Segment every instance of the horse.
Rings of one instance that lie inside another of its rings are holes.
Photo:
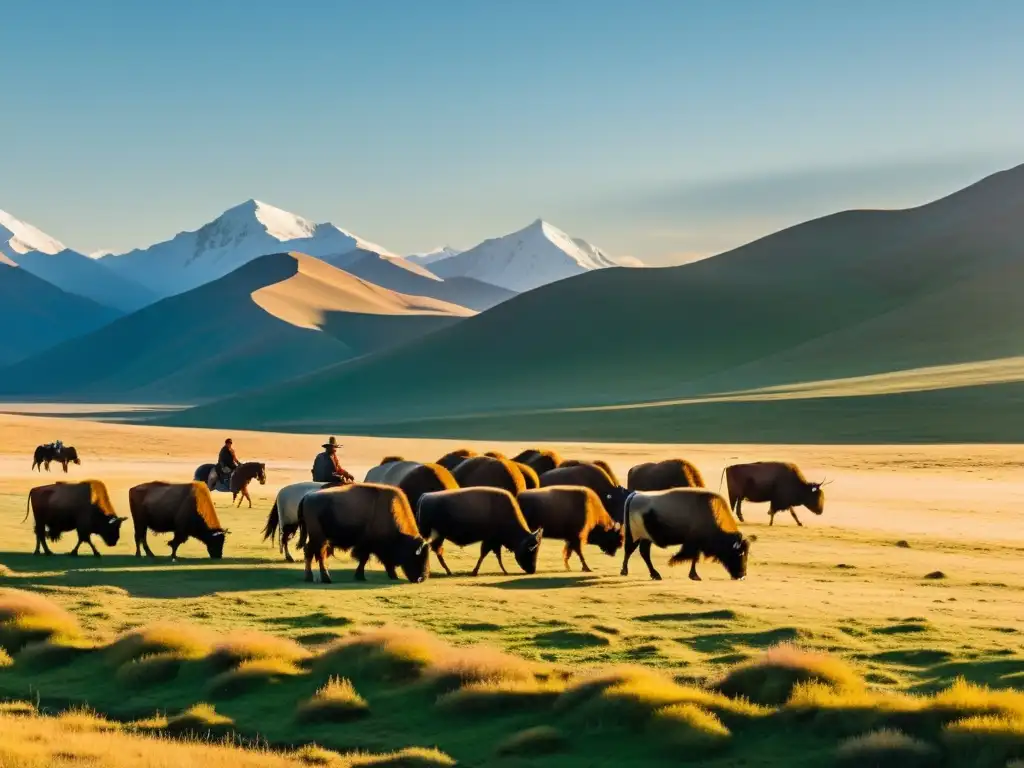
[[[81,461],[75,448],[71,446],[63,446],[59,451],[54,444],[36,446],[31,470],[40,471],[44,469],[49,473],[51,461],[61,463],[64,474],[68,473],[68,464],[73,463],[81,466]]]
[[[239,508],[243,499],[248,500],[251,509],[252,501],[247,489],[250,482],[255,479],[263,486],[266,482],[266,464],[257,462],[243,462],[228,477],[226,481],[222,481],[216,471],[216,464],[209,463],[201,465],[196,469],[193,479],[207,484],[211,491],[226,492],[232,492],[232,503],[237,499]]]

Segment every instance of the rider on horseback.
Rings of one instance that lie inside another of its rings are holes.
[[[339,482],[354,482],[354,477],[341,466],[337,454],[338,443],[333,436],[322,446],[325,450],[316,456],[313,464],[312,475],[313,482],[328,483]]]
[[[240,463],[233,448],[233,442],[231,438],[227,438],[223,447],[220,450],[216,467],[216,471],[220,482],[225,482],[232,472],[238,467]]]

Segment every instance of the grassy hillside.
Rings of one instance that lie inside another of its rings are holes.
[[[82,297],[68,293],[20,268],[0,260],[0,329],[0,365],[8,364],[32,355],[68,339],[88,333],[120,317],[120,312]]]
[[[457,433],[453,419],[585,406],[631,404],[836,377],[859,375],[1024,353],[1024,311],[1015,290],[1024,272],[1024,167],[996,175],[934,204],[904,211],[853,211],[809,222],[699,263],[664,269],[597,271],[525,293],[477,317],[408,345],[345,363],[258,394],[174,417],[186,423],[337,425],[337,429],[390,424],[397,430]],[[574,437],[582,424],[611,438],[606,419],[577,415],[544,422],[546,435],[557,423],[567,430],[557,436]],[[875,406],[844,401],[824,406],[833,421]],[[659,424],[653,433],[630,431],[630,439],[661,439],[668,429]],[[901,430],[898,415],[891,433],[921,433],[916,426]],[[835,432],[825,422],[807,430],[816,434]],[[740,428],[747,417],[745,407],[733,422]],[[397,375],[408,370],[431,372],[429,376]],[[993,390],[984,389],[970,397],[980,401]],[[704,439],[688,431],[678,439]],[[770,439],[756,432],[747,439]]]
[[[0,378],[0,392],[9,395],[33,394],[53,398],[94,399],[113,397],[182,402],[232,393],[278,381],[441,328],[470,313],[467,309],[424,298],[403,296],[364,282],[307,256],[279,254],[259,258],[224,278],[157,303],[86,336],[5,370]]]

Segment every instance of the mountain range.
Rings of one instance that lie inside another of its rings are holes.
[[[833,383],[865,377],[1024,356],[1024,303],[1018,299],[1024,273],[1024,170],[1023,166],[990,177],[943,199],[910,210],[852,210],[804,223],[703,261],[670,268],[594,270],[526,292],[482,314],[400,347],[372,354],[353,364],[341,363],[242,399],[229,399],[173,417],[175,423],[285,428],[313,425],[338,431],[407,434],[574,437],[631,440],[758,439],[752,411],[775,414],[772,429],[818,440],[865,429],[910,440],[942,434],[942,426],[958,418],[955,434],[971,440],[987,428],[1008,435],[1005,409],[1024,400],[1024,384],[975,380],[972,385],[1003,397],[993,406],[976,387],[970,397],[950,399],[974,408],[929,423],[918,403],[943,402],[935,393],[901,394],[908,412],[919,415],[912,428],[880,404],[865,411],[855,386]],[[445,375],[420,381],[398,375],[401,370],[443,370]],[[846,387],[851,397],[819,399],[825,380],[833,391]]]

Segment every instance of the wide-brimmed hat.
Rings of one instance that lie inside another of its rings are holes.
[[[331,436],[326,443],[321,446],[327,448],[336,448],[340,446],[335,437]]]

